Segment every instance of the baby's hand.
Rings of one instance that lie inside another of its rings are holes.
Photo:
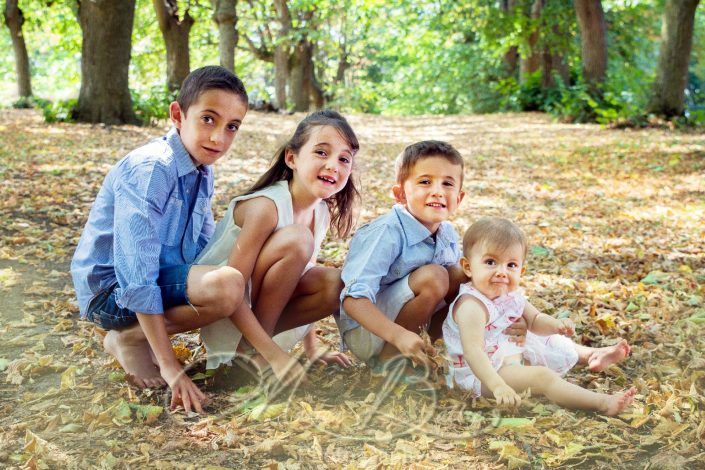
[[[311,362],[318,363],[325,365],[337,364],[342,367],[346,368],[352,365],[350,358],[346,354],[341,352],[328,350],[327,348],[320,348],[313,356],[308,358]]]
[[[520,396],[507,384],[504,384],[497,387],[493,390],[493,394],[496,400],[498,406],[503,406],[516,407],[520,404],[521,400]]]
[[[575,324],[571,319],[567,318],[558,319],[557,333],[562,335],[569,336],[573,336],[575,332]]]

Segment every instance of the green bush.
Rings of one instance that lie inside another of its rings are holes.
[[[134,112],[143,125],[154,125],[156,121],[164,119],[169,116],[169,104],[176,99],[178,91],[171,91],[164,86],[156,86],[145,92],[139,93],[133,90],[131,94]]]

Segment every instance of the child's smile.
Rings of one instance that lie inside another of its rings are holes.
[[[462,177],[462,170],[460,165],[452,163],[444,157],[433,156],[419,160],[413,167],[409,175],[402,185],[395,185],[394,190],[397,201],[405,205],[408,211],[434,234],[441,223],[449,218],[457,208],[464,195],[460,189]]]

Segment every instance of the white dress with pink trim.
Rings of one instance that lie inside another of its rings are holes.
[[[563,335],[539,336],[527,331],[525,346],[520,346],[510,341],[504,330],[522,316],[526,303],[526,299],[521,289],[491,300],[474,288],[471,283],[461,285],[458,296],[449,307],[449,312],[443,325],[443,336],[449,360],[449,370],[447,381],[449,387],[456,385],[461,388],[472,391],[475,396],[481,396],[481,383],[464,359],[459,329],[453,317],[453,313],[456,302],[463,295],[473,296],[485,306],[489,317],[485,326],[484,349],[494,369],[499,370],[503,364],[504,358],[521,353],[524,361],[532,365],[540,365],[548,367],[561,375],[565,374],[577,363],[578,357],[572,341]]]

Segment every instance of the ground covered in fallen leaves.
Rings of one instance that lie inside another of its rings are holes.
[[[309,384],[293,390],[261,389],[237,367],[208,378],[199,363],[202,355],[196,334],[174,337],[175,349],[213,400],[205,415],[197,416],[165,410],[166,391],[137,391],[126,385],[121,371],[105,353],[91,326],[79,320],[67,267],[89,210],[105,173],[123,154],[167,129],[44,123],[35,111],[0,109],[0,467],[176,467],[395,468],[542,467],[583,466],[603,468],[704,468],[705,452],[705,138],[701,133],[661,129],[615,130],[589,125],[561,125],[540,114],[447,117],[408,117],[350,116],[362,144],[356,170],[364,197],[359,224],[389,210],[393,158],[409,142],[431,138],[451,141],[466,157],[465,199],[454,220],[460,233],[479,215],[501,215],[515,219],[526,231],[531,243],[524,285],[533,303],[551,315],[571,315],[578,325],[576,340],[587,345],[609,345],[624,336],[632,346],[632,357],[600,374],[575,368],[568,378],[594,390],[616,391],[633,384],[638,390],[635,406],[616,418],[564,410],[536,398],[526,398],[519,410],[498,414],[487,400],[474,400],[429,382],[413,383],[371,377],[367,367],[312,369]],[[271,155],[301,117],[251,112],[229,155],[217,165],[215,212],[219,219],[229,199],[263,172]],[[340,267],[346,252],[346,241],[327,240],[319,262]],[[320,339],[335,348],[339,339],[333,321],[321,322]]]

